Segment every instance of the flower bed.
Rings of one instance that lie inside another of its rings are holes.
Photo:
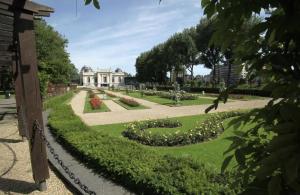
[[[117,96],[111,93],[107,92],[105,93],[110,97],[114,97],[112,98],[116,97],[117,97]]]
[[[100,109],[102,104],[102,101],[99,99],[101,98],[99,98],[95,96],[95,97],[90,99],[90,101],[89,101],[93,110],[98,109]]]
[[[222,121],[228,118],[241,115],[241,112],[227,112],[225,113],[221,113],[213,115],[198,126],[190,130],[185,132],[177,131],[173,133],[165,134],[152,134],[151,131],[146,131],[146,129],[157,127],[175,127],[177,126],[172,126],[170,121],[166,120],[155,121],[137,122],[132,123],[128,125],[126,130],[123,132],[123,136],[129,139],[134,140],[140,143],[145,145],[156,146],[170,146],[185,145],[197,143],[205,141],[216,137],[224,131],[222,124]],[[161,124],[166,124],[166,126],[160,125]]]
[[[161,155],[155,151],[131,141],[110,136],[94,130],[81,121],[79,117],[75,115],[70,105],[64,103],[73,98],[73,93],[66,93],[68,94],[49,100],[44,107],[52,109],[49,120],[49,126],[56,139],[73,155],[87,166],[93,169],[97,173],[111,178],[136,192],[136,194],[150,194],[155,195],[164,194],[168,195],[175,194],[186,194],[190,195],[197,194],[234,194],[237,189],[234,189],[228,185],[230,180],[228,175],[217,174],[214,170],[208,168],[199,162],[187,157],[174,157],[166,155]]]
[[[120,98],[120,101],[123,103],[132,107],[137,107],[141,105],[136,101],[133,99],[124,98]]]
[[[181,91],[179,96],[180,100],[195,100],[199,97],[198,96],[193,94],[187,93],[183,91]],[[157,95],[162,98],[173,99],[174,99],[174,93],[171,92],[173,91],[168,91],[170,92],[158,92]]]
[[[153,90],[147,90],[143,91],[144,95],[150,96],[154,96],[157,95],[158,92]]]

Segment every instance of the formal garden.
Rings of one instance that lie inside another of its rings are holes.
[[[222,165],[224,158],[223,153],[227,151],[231,143],[229,137],[238,132],[242,133],[256,124],[247,124],[236,130],[233,124],[233,120],[247,115],[247,110],[204,115],[191,116],[133,122],[122,124],[101,125],[95,126],[88,126],[81,121],[79,117],[75,115],[68,103],[76,93],[70,92],[64,95],[56,97],[49,100],[45,103],[45,108],[51,108],[52,110],[49,119],[49,124],[58,141],[74,155],[89,167],[111,179],[121,183],[136,192],[150,194],[199,194],[203,193],[222,194],[233,194],[237,193],[242,189],[238,185],[233,188],[230,184],[233,184],[235,173],[230,171],[232,167],[236,166],[236,161],[232,161],[229,165],[228,171],[221,173]]]
[[[43,177],[36,181],[43,183],[47,178],[46,145],[52,154],[53,148],[43,133],[41,106],[43,101],[45,111],[49,112],[48,125],[53,137],[52,144],[56,141],[81,163],[96,173],[137,194],[247,194],[294,195],[300,192],[299,124],[300,112],[300,35],[299,22],[295,19],[300,17],[300,4],[298,0],[278,1],[265,0],[252,2],[231,0],[222,1],[208,0],[201,1],[203,16],[196,25],[175,33],[162,42],[139,54],[134,61],[135,75],[128,76],[133,83],[124,83],[123,89],[110,88],[100,89],[96,85],[74,90],[69,87],[74,83],[82,83],[79,72],[71,60],[67,48],[68,40],[42,19],[30,22],[26,27],[36,27],[29,40],[27,33],[10,31],[20,31],[24,28],[7,29],[9,25],[20,25],[24,22],[18,14],[20,7],[11,13],[10,6],[15,6],[13,2],[4,0],[1,5],[1,13],[8,23],[2,24],[4,41],[19,40],[12,45],[5,43],[1,49],[9,50],[9,56],[2,56],[0,87],[0,100],[7,98],[8,91],[14,91],[12,82],[16,82],[18,120],[26,126],[20,129],[20,135],[28,137],[34,163],[33,168],[43,168]],[[67,85],[69,89],[60,94],[49,95],[49,86],[53,85]],[[195,75],[195,69],[199,64],[211,70],[210,75]],[[11,74],[12,67],[7,68],[7,64],[22,67],[16,75]],[[61,166],[68,172],[70,178],[79,183],[71,171],[72,167]],[[100,10],[100,2],[96,0],[86,0],[85,4],[92,4]],[[14,56],[21,63],[10,63]],[[10,140],[6,140],[10,144],[18,144]],[[110,86],[106,77],[105,86]],[[244,78],[242,74],[244,70],[247,74]],[[48,14],[43,11],[35,14]],[[57,161],[59,155],[54,155]]]

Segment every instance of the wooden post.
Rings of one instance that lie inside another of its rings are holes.
[[[35,38],[34,30],[33,13],[28,11],[16,10],[15,15],[15,38],[17,39],[19,47],[18,50],[19,55],[20,71],[21,85],[19,85],[23,94],[25,108],[26,124],[26,128],[28,132],[28,136],[30,148],[31,161],[32,165],[33,177],[36,183],[45,185],[45,180],[49,178],[49,174],[46,150],[45,145],[43,141],[39,132],[34,130],[34,124],[37,120],[41,128],[43,128],[42,111],[42,104],[40,92],[40,88],[38,79],[37,68],[37,60]]]

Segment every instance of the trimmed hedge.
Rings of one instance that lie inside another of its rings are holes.
[[[271,95],[271,91],[264,90],[258,89],[238,89],[236,88],[231,91],[231,95],[232,94],[249,95],[266,97],[270,97]],[[219,88],[212,88],[194,87],[190,87],[192,88],[183,89],[190,92],[195,92],[199,93],[203,91],[207,93],[219,93]],[[175,88],[172,86],[156,86],[157,90],[166,91],[172,90]],[[148,87],[146,88],[152,89],[152,87]]]
[[[226,175],[220,175],[207,168],[201,163],[197,162],[190,158],[184,157],[177,158],[170,156],[163,156],[150,149],[132,141],[122,139],[103,134],[90,128],[81,121],[79,117],[74,114],[70,106],[64,103],[72,97],[71,93],[66,95],[46,102],[47,108],[53,108],[49,118],[49,125],[52,132],[60,143],[70,152],[89,167],[93,168],[95,172],[101,173],[114,180],[123,184],[139,194],[231,194],[235,194],[235,190],[229,187],[228,182],[229,177]]]
[[[119,101],[127,105],[133,107],[137,107],[141,105],[136,101],[133,99],[124,98],[120,98]]]
[[[214,114],[203,122],[198,126],[188,131],[177,131],[173,133],[164,134],[152,133],[151,131],[147,131],[146,129],[158,127],[167,127],[172,128],[180,126],[178,121],[170,121],[169,119],[161,120],[153,120],[141,122],[137,122],[131,123],[127,125],[127,129],[122,133],[124,137],[126,137],[131,140],[134,140],[141,144],[153,146],[172,146],[185,145],[197,143],[212,139],[216,137],[224,131],[224,129],[222,125],[222,121],[228,118],[238,116],[243,113],[237,112],[226,112]]]

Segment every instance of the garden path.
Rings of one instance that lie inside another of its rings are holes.
[[[110,112],[126,111],[126,109],[113,101],[114,100],[103,100],[104,104],[112,111]]]
[[[15,117],[16,112],[15,107],[15,101],[12,97],[11,99],[0,100],[0,168],[0,194],[46,194],[61,194],[68,195],[74,194],[69,191],[62,181],[58,178],[54,172],[50,168],[50,177],[47,181],[47,191],[43,192],[38,191],[34,181],[32,177],[32,170],[30,160],[28,141],[23,141],[18,132],[17,121]]]
[[[175,107],[170,107],[135,98],[138,102],[144,105],[149,107],[151,109],[137,110],[127,110],[114,112],[92,113],[83,113],[83,106],[87,91],[80,91],[71,101],[71,105],[75,113],[87,124],[91,126],[97,125],[112,124],[123,123],[141,120],[155,119],[186,116],[196,115],[205,113],[205,109],[210,105],[198,105]],[[236,110],[241,109],[248,109],[259,108],[263,107],[268,103],[269,99],[264,99],[262,100],[236,101],[225,103],[227,104],[220,103],[218,109],[210,112],[220,112]],[[109,92],[122,97],[132,98],[131,97],[114,92]]]

